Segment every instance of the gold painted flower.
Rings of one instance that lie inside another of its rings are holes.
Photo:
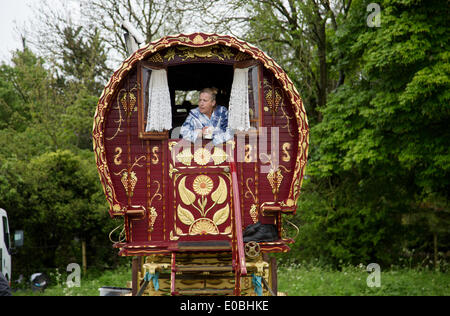
[[[209,162],[211,158],[211,154],[207,149],[203,148],[199,148],[194,154],[194,160],[197,164],[201,165],[205,165]]]
[[[217,227],[210,219],[204,218],[200,218],[192,224],[189,230],[189,235],[205,235],[210,234],[215,235],[219,234],[219,231]]]
[[[196,193],[200,195],[204,196],[208,195],[211,191],[213,187],[213,182],[211,178],[205,175],[200,175],[195,178],[195,179],[193,183],[193,188]]]

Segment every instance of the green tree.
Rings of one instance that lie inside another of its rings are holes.
[[[25,233],[25,245],[15,257],[15,269],[18,274],[35,272],[45,268],[64,266],[71,262],[80,262],[81,252],[79,248],[84,241],[87,245],[88,263],[92,265],[111,261],[112,253],[107,236],[112,224],[108,217],[104,196],[101,188],[91,147],[90,130],[97,97],[91,95],[84,83],[65,81],[46,69],[44,60],[26,48],[14,53],[11,66],[1,65],[4,70],[0,77],[0,103],[8,104],[0,131],[0,206],[8,211],[12,229],[23,229]],[[79,148],[90,148],[83,151]]]
[[[448,216],[450,156],[448,150],[450,143],[450,132],[448,125],[450,110],[449,103],[449,39],[444,1],[381,1],[381,26],[373,28],[367,26],[366,9],[369,1],[354,1],[350,9],[348,23],[336,35],[335,41],[340,50],[347,52],[340,65],[348,74],[343,85],[330,95],[328,105],[322,109],[323,121],[313,127],[311,140],[316,144],[313,152],[309,172],[314,178],[316,189],[327,192],[329,209],[325,228],[334,259],[343,258],[358,264],[358,257],[376,260],[382,258],[383,251],[393,251],[392,255],[398,255],[400,248],[409,245],[406,236],[405,216],[427,209],[427,217]],[[363,254],[367,243],[371,244],[372,253]],[[448,233],[441,238],[448,241]]]
[[[39,268],[64,267],[71,262],[81,262],[81,244],[84,240],[87,244],[89,264],[99,264],[106,259],[101,248],[110,249],[106,235],[112,228],[112,224],[106,211],[107,207],[101,190],[95,165],[92,152],[82,152],[75,154],[69,150],[45,153],[33,158],[25,165],[15,161],[3,163],[0,172],[0,193],[4,198],[5,207],[9,212],[12,229],[24,229],[26,241],[18,256],[16,269],[20,271],[31,271]]]
[[[98,29],[89,30],[88,34],[82,26],[75,27],[67,26],[62,30],[62,47],[61,45],[62,56],[61,61],[56,62],[67,84],[72,85],[72,90],[76,90],[84,89],[92,95],[99,96],[112,71],[107,67],[107,55]]]
[[[271,1],[263,0],[247,1],[235,0],[230,2],[247,10],[248,18],[248,32],[244,35],[245,39],[266,51],[287,71],[302,95],[310,119],[313,123],[321,120],[321,114],[318,109],[326,105],[328,93],[342,82],[344,74],[333,74],[330,68],[330,53],[333,49],[330,40],[330,36],[337,32],[345,21],[352,1],[339,1],[335,2],[307,0],[297,1],[285,1],[281,0]]]
[[[33,147],[37,144],[42,145],[41,150],[61,148],[65,142],[62,123],[60,119],[65,110],[61,105],[63,99],[62,90],[54,76],[44,66],[44,59],[37,57],[30,49],[26,48],[22,51],[17,50],[13,55],[12,66],[2,65],[5,71],[0,78],[0,85],[7,87],[8,92],[0,96],[0,102],[4,104],[7,112],[2,118],[5,127],[2,131],[3,136],[0,142],[6,146],[1,148],[0,152],[10,151],[17,154],[20,149],[28,146]],[[22,137],[25,143],[10,141],[14,139],[19,139],[22,133],[26,133],[27,137]]]

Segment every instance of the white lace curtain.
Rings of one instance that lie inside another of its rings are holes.
[[[147,118],[146,132],[156,131],[160,132],[166,130],[170,130],[172,127],[172,119],[170,95],[167,77],[167,72],[164,68],[160,70],[152,70],[148,90],[149,88],[149,94]]]
[[[229,111],[228,124],[229,128],[233,130],[246,131],[250,129],[249,106],[248,83],[248,68],[244,69],[235,69],[234,76],[230,98],[229,107]]]

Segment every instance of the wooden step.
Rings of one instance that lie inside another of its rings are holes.
[[[186,265],[182,266],[176,266],[175,269],[176,272],[229,272],[233,271],[233,267],[230,265],[221,266],[213,265]]]
[[[234,289],[187,289],[185,290],[181,290],[177,291],[178,296],[179,295],[212,295],[233,295],[234,293]]]
[[[231,245],[229,241],[181,241],[183,242],[178,242],[177,245],[178,250],[183,251],[231,251]]]

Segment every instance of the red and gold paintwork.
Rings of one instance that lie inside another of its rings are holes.
[[[230,167],[227,158],[234,157],[242,228],[259,221],[263,223],[275,223],[281,231],[281,214],[295,214],[308,154],[309,132],[306,114],[302,100],[292,82],[276,62],[256,47],[230,36],[195,33],[186,35],[167,36],[140,49],[124,61],[108,82],[99,100],[94,119],[93,139],[96,162],[104,192],[110,207],[110,217],[124,217],[126,241],[115,245],[123,256],[143,256],[169,254],[179,251],[179,243],[184,241],[231,240],[234,220],[235,205]],[[263,152],[259,148],[259,157],[254,153],[257,149],[248,137],[237,137],[220,147],[190,145],[179,149],[180,139],[153,139],[139,137],[140,119],[137,109],[141,101],[138,80],[140,62],[159,62],[167,65],[188,63],[219,62],[230,65],[249,60],[258,61],[261,66],[263,79],[259,92],[261,97],[259,125],[266,128],[270,140],[272,131],[270,127],[278,127],[279,149],[278,164],[274,163],[271,154],[274,150],[270,141]],[[280,241],[261,244],[261,252],[287,252],[292,239],[282,239],[280,230]],[[236,147],[245,148],[241,154]]]

